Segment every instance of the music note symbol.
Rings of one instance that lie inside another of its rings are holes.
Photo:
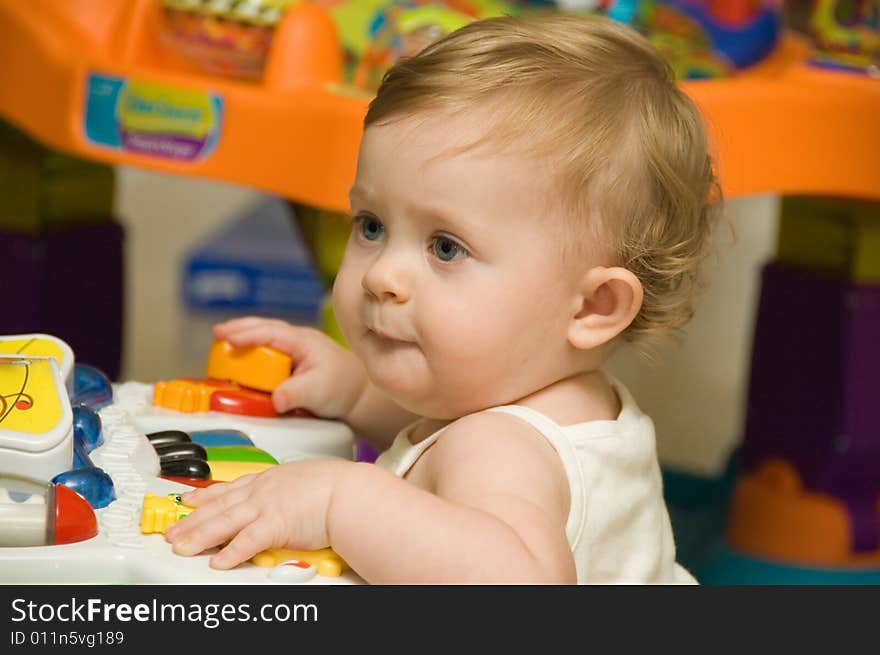
[[[9,408],[9,403],[11,402],[14,408],[22,411],[30,409],[33,407],[33,399],[30,395],[23,392],[1,395],[0,396],[0,416],[4,416],[7,412]]]

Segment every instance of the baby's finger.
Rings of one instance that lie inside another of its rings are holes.
[[[209,520],[202,520],[196,529],[191,529],[173,541],[172,546],[175,553],[185,556],[195,555],[207,549],[225,542],[231,538],[257,518],[259,513],[252,503],[246,502],[241,502],[215,515]],[[182,521],[185,522],[195,517],[199,513],[195,512]]]
[[[181,494],[181,498],[184,504],[194,507],[197,507],[226,492],[229,488],[229,483],[217,483],[204,488],[198,488]]]
[[[233,346],[240,347],[258,345],[265,345],[288,354],[297,362],[306,358],[314,341],[314,334],[312,330],[302,327],[292,326],[281,321],[271,321],[247,327],[228,335],[227,339]]]
[[[271,534],[260,521],[254,521],[241,530],[232,540],[210,559],[210,566],[217,569],[227,569],[235,567],[240,563],[248,560],[258,553],[272,546]]]
[[[302,374],[296,374],[281,383],[272,393],[273,406],[278,413],[283,413],[296,408],[315,409],[315,403],[320,399],[317,392],[318,386],[313,382],[312,377],[307,372]]]
[[[243,486],[236,488],[229,485],[226,493],[220,494],[206,502],[202,503],[197,509],[166,529],[165,534],[167,540],[172,542],[188,539],[187,534],[200,530],[203,526],[239,503],[247,502],[250,494],[249,490]],[[184,503],[188,501],[188,497],[183,497]]]
[[[256,474],[246,474],[230,482],[215,483],[206,487],[194,489],[186,492],[182,495],[182,500],[185,504],[195,507],[203,505],[220,496],[232,490],[237,489],[250,484],[253,480]]]
[[[215,336],[219,338],[225,338],[229,335],[270,320],[256,316],[247,316],[228,320],[215,324],[212,329]]]

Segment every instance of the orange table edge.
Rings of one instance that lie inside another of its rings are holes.
[[[331,19],[321,8],[303,2],[287,12],[277,29],[262,82],[255,83],[207,75],[174,58],[157,39],[162,12],[160,0],[79,0],[68,2],[37,0],[0,5],[0,115],[49,147],[88,159],[176,174],[219,180],[257,189],[324,209],[346,212],[368,95],[342,85],[341,48]],[[807,65],[808,45],[794,34],[786,34],[767,60],[731,78],[683,82],[683,88],[697,103],[709,124],[725,197],[731,198],[764,193],[829,195],[880,199],[880,81],[864,76],[818,69]],[[222,131],[211,154],[194,161],[183,161],[103,146],[88,139],[84,130],[86,81],[90,73],[215,94],[223,101]]]

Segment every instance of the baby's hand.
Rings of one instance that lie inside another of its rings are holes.
[[[244,317],[215,325],[213,331],[216,338],[228,340],[233,346],[240,347],[266,345],[292,356],[295,369],[291,376],[273,391],[273,403],[277,412],[282,413],[295,408],[304,408],[321,417],[346,419],[367,385],[367,376],[362,364],[354,355],[323,333],[313,328],[291,325],[281,320],[256,317]]]
[[[244,476],[232,482],[213,485],[184,494],[182,502],[197,508],[166,530],[165,536],[179,555],[190,556],[228,542],[209,562],[216,569],[229,569],[269,548],[289,548],[299,550],[315,550],[329,546],[326,523],[331,498],[338,479],[350,462],[327,460],[305,460],[271,467],[263,472]]]

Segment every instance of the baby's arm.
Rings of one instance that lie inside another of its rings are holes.
[[[527,425],[507,415],[480,414],[457,421],[427,453],[416,485],[372,464],[327,460],[306,460],[273,467],[261,473],[186,494],[184,501],[198,509],[166,530],[166,536],[178,554],[191,555],[229,541],[211,561],[217,568],[230,568],[271,546],[311,550],[330,545],[367,581],[375,583],[574,583],[577,576],[565,532],[569,500],[567,479],[558,456],[544,438]]]
[[[213,328],[216,338],[228,340],[235,347],[267,345],[290,355],[295,363],[294,373],[273,391],[273,402],[276,410],[282,413],[295,408],[305,408],[322,417],[339,419],[349,424],[355,433],[366,439],[380,451],[386,449],[399,430],[418,418],[399,406],[369,382],[365,369],[356,356],[316,329],[291,325],[281,320],[256,317],[245,317],[218,324]]]
[[[334,549],[368,581],[379,583],[575,583],[577,577],[565,532],[569,498],[567,478],[559,458],[548,442],[528,425],[512,417],[499,414],[478,414],[457,421],[425,455],[424,472],[428,491],[375,467],[362,467],[339,479],[327,513],[327,534]]]

